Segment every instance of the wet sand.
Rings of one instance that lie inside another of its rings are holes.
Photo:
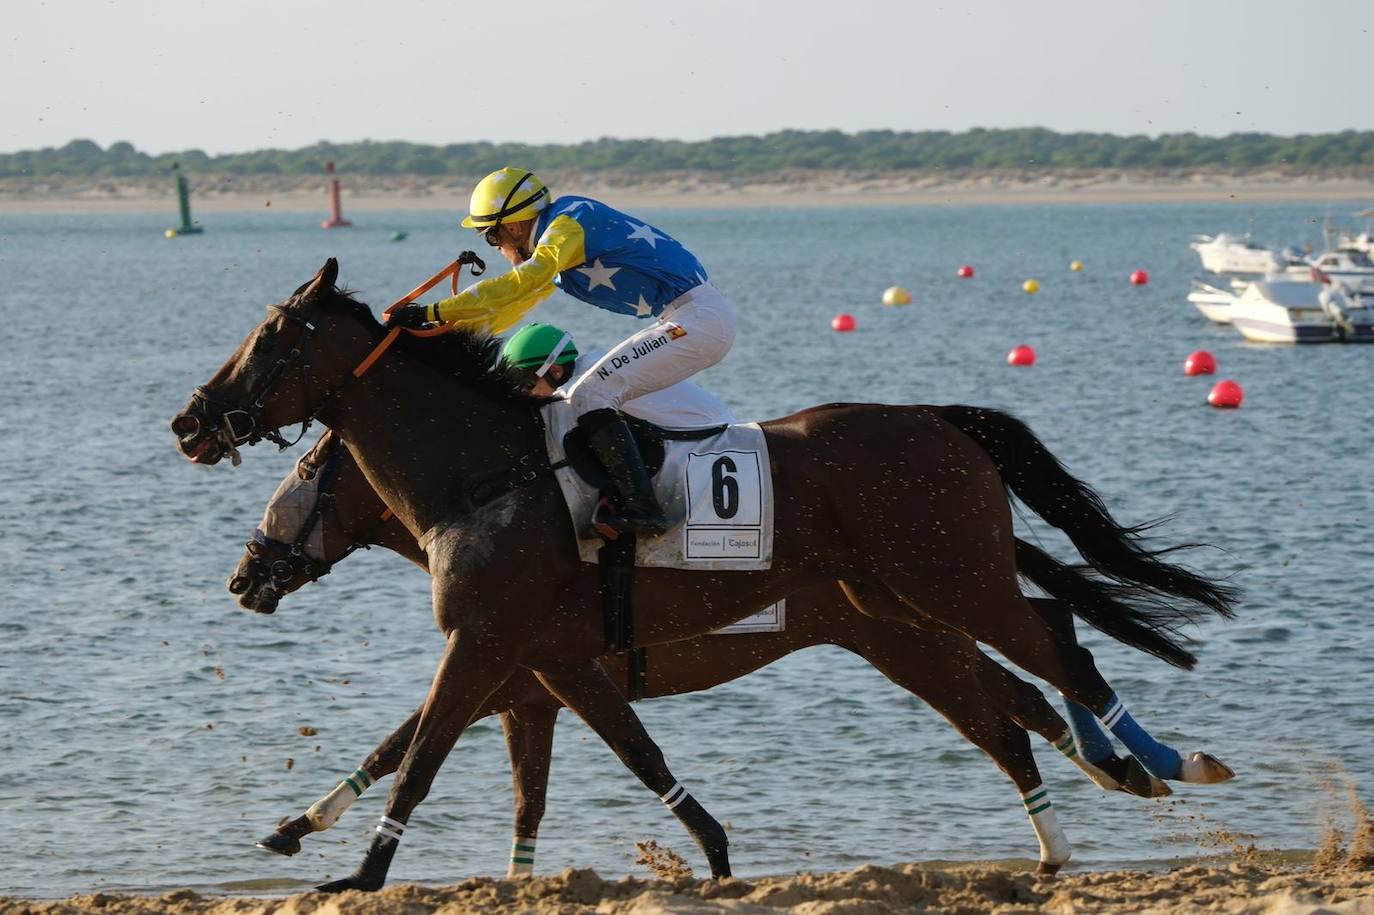
[[[904,912],[1182,913],[1187,912],[1296,914],[1303,913],[1374,913],[1374,861],[1325,863],[1309,854],[1301,864],[1291,856],[1250,854],[1230,863],[1197,864],[1158,871],[1071,872],[1054,878],[1037,878],[1027,869],[982,865],[905,864],[892,867],[867,866],[841,873],[808,873],[751,880],[701,881],[691,878],[603,881],[592,870],[568,870],[558,875],[517,880],[470,879],[448,887],[397,885],[375,894],[349,893],[333,896],[309,893],[274,899],[203,895],[185,889],[158,896],[90,895],[50,901],[0,900],[0,915],[64,915],[96,911],[113,915],[290,915],[297,913],[360,915],[426,915],[430,913],[533,913],[537,915],[572,915],[576,913],[725,913],[755,915],[783,913],[863,915]]]
[[[701,208],[968,204],[1171,203],[1314,201],[1374,201],[1374,174],[1356,175],[1227,174],[1203,172],[1161,175],[1103,171],[1075,173],[1002,173],[968,174],[805,172],[755,178],[686,173],[641,176],[554,173],[544,176],[559,193],[590,195],[622,207],[697,207]],[[0,212],[175,212],[175,197],[165,178],[59,179],[0,178]],[[193,206],[197,212],[265,209],[326,211],[324,177],[192,175]],[[344,211],[424,209],[459,210],[465,208],[475,176],[344,176]]]

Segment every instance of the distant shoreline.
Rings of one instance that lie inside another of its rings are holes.
[[[677,172],[658,175],[608,175],[604,173],[551,173],[545,177],[557,193],[587,194],[623,207],[704,208],[920,205],[1173,203],[1362,202],[1374,206],[1374,175],[1297,175],[1275,172],[1233,174],[1205,172],[1154,174],[1106,170],[1100,171],[943,174],[895,172],[790,172],[768,177],[734,177],[702,172]],[[0,178],[0,213],[176,212],[176,200],[171,184],[166,178]],[[327,208],[323,176],[261,176],[191,175],[193,209],[198,212],[248,211],[266,209],[324,212]],[[464,210],[474,176],[343,176],[344,212],[417,209]]]

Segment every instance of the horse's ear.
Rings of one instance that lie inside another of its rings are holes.
[[[338,261],[332,257],[327,260],[301,294],[302,298],[312,298],[324,291],[331,290],[335,287],[338,274]]]

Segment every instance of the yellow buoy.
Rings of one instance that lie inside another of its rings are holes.
[[[1023,291],[1028,294],[1034,294],[1038,292],[1040,287],[1038,281],[1032,278],[1025,280],[1022,286]]]
[[[887,306],[900,306],[912,304],[912,295],[905,288],[898,286],[894,286],[887,289],[883,294],[882,299],[882,303]]]
[[[166,238],[171,239],[177,237],[178,232],[174,229],[170,228],[166,230],[164,234]]]
[[[1076,272],[1081,272],[1084,268],[1083,262],[1079,260],[1073,260],[1069,266],[1071,271]]]

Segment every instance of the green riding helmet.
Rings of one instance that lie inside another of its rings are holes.
[[[522,328],[508,339],[502,348],[501,358],[513,367],[524,370],[533,370],[536,377],[543,377],[551,366],[573,363],[579,354],[570,334],[555,326],[539,323],[532,323]]]

